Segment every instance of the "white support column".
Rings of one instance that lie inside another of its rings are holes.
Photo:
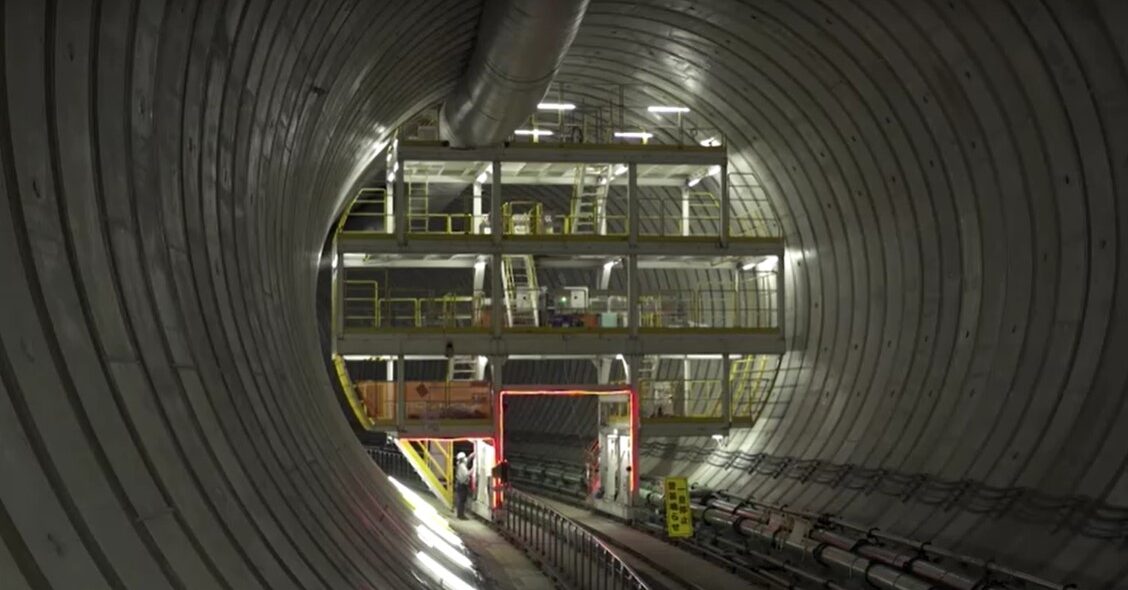
[[[681,189],[681,234],[684,238],[690,235],[690,191],[688,186],[683,186]]]
[[[490,219],[491,239],[494,244],[500,244],[502,237],[504,233],[502,213],[502,183],[501,162],[496,160],[492,162],[492,177],[490,197],[490,208],[489,215]]]
[[[628,243],[632,245],[637,245],[639,234],[640,212],[640,196],[638,188],[637,164],[633,163],[628,163]]]
[[[496,253],[491,256],[490,276],[491,280],[490,291],[490,314],[491,330],[494,337],[499,338],[502,332],[506,311],[504,289],[502,282],[503,264],[503,257],[500,253]]]
[[[731,206],[728,185],[727,162],[721,164],[720,177],[720,202],[721,206],[720,217],[721,224],[720,231],[720,245],[726,248],[729,243]]]
[[[732,398],[731,369],[731,357],[726,353],[722,355],[722,413],[724,421],[727,425],[731,425],[732,421]]]
[[[397,160],[397,169],[395,173],[394,190],[393,194],[394,226],[395,235],[399,244],[406,244],[408,224],[407,222],[408,202],[408,196],[406,190],[404,160],[401,158]]]
[[[729,327],[742,328],[746,327],[746,311],[747,305],[746,296],[743,289],[744,277],[740,262],[738,262],[733,272],[733,312],[734,324]]]
[[[483,188],[481,183],[474,181],[472,188],[473,193],[471,231],[474,234],[480,234],[481,232],[484,219],[482,211],[482,196]]]

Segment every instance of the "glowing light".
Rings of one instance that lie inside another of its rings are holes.
[[[713,165],[707,170],[707,175],[712,176],[719,176],[721,172],[721,165]]]
[[[756,265],[755,269],[760,272],[773,272],[778,266],[779,260],[779,256],[770,256],[765,260]]]
[[[570,111],[575,109],[577,105],[570,103],[543,102],[538,104],[538,110]]]
[[[688,188],[689,187],[693,187],[700,183],[702,177],[695,177],[690,179],[687,183]]]
[[[466,569],[472,569],[473,565],[471,560],[465,555],[436,535],[428,528],[422,524],[418,524],[416,528],[417,533],[422,541],[429,547],[436,549],[452,562]]]
[[[619,164],[613,172],[613,176],[618,176],[623,174],[628,171],[628,166],[624,164]]]
[[[687,107],[681,106],[649,106],[647,110],[651,113],[687,113],[691,110]]]
[[[533,129],[518,129],[514,131],[514,135],[523,136],[532,136],[536,137],[547,136],[551,136],[555,133],[549,130]]]
[[[452,572],[423,551],[416,552],[416,559],[431,572],[434,577],[439,580],[443,588],[449,588],[453,590],[474,590],[472,586],[468,584],[458,577]]]
[[[483,172],[477,176],[475,180],[475,182],[479,184],[483,184],[488,178],[489,174],[487,172]]]
[[[653,134],[649,132],[615,132],[614,136],[618,138],[643,139],[649,139],[653,137]]]
[[[720,140],[716,137],[710,137],[700,141],[699,144],[704,147],[718,147],[722,145]]]

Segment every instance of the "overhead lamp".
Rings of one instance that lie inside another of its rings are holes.
[[[538,104],[538,110],[570,111],[575,109],[577,105],[570,103],[543,102]]]
[[[649,106],[647,110],[651,113],[686,113],[690,111],[689,107],[679,106]]]
[[[535,136],[533,137],[549,136],[553,135],[553,132],[549,130],[533,129],[518,129],[514,131],[514,135],[525,136]]]
[[[722,145],[720,140],[716,136],[710,137],[700,141],[699,144],[704,147],[718,147]]]
[[[778,266],[779,260],[779,256],[771,256],[766,259],[755,266],[756,270],[759,272],[771,272],[776,270]]]
[[[649,139],[653,137],[653,134],[649,132],[635,132],[615,132],[613,137],[621,138],[644,139]]]
[[[613,172],[613,176],[618,176],[623,174],[628,171],[628,166],[624,164],[620,164],[615,168]]]
[[[687,182],[687,186],[689,187],[693,187],[700,183],[702,177],[693,177]]]
[[[707,172],[707,175],[712,176],[719,176],[721,172],[721,165],[714,165],[710,167]]]
[[[772,272],[777,268],[779,260],[778,256],[769,256],[761,260],[757,260],[745,264],[740,268],[744,271],[755,270],[759,272]]]

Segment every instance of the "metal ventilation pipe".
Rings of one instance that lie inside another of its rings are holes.
[[[476,46],[466,73],[442,106],[441,122],[442,138],[455,147],[479,147],[501,143],[532,113],[552,82],[579,28],[589,0],[487,0],[479,27]]]

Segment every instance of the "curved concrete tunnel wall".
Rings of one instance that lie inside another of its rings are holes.
[[[159,2],[42,3],[5,3],[0,115],[2,314],[0,571],[31,587],[406,586],[404,515],[356,446],[334,399],[316,334],[314,276],[325,233],[342,200],[396,122],[445,95],[460,75],[472,43],[479,5],[461,1],[278,3],[166,6]],[[1116,587],[1126,579],[1120,544],[1092,527],[1093,506],[1125,506],[1127,318],[1125,177],[1128,172],[1128,8],[1121,2],[748,1],[594,0],[562,72],[569,82],[641,82],[657,100],[683,102],[725,131],[735,168],[754,172],[765,185],[785,227],[789,348],[774,390],[771,418],[730,438],[725,450],[937,480],[1035,491],[1063,501],[1059,520],[979,513],[966,503],[938,506],[913,498],[701,465],[692,451],[712,441],[682,441],[653,471],[684,471],[763,498],[825,510],[1090,586]]]

